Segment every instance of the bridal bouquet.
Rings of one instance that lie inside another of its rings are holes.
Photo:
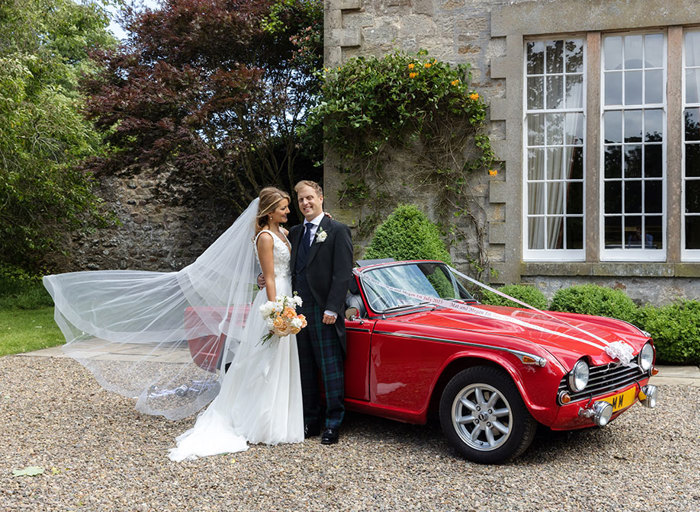
[[[281,295],[276,297],[276,301],[268,301],[260,307],[260,311],[263,316],[270,331],[262,339],[263,343],[267,341],[274,335],[281,337],[291,334],[296,334],[307,325],[306,318],[302,314],[296,315],[296,307],[302,305],[302,299],[296,295],[292,297]]]

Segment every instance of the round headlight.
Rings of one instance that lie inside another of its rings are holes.
[[[642,370],[646,372],[650,370],[653,364],[654,355],[654,351],[653,347],[650,343],[646,343],[638,355],[638,363]]]
[[[575,392],[582,391],[587,386],[589,378],[589,368],[587,363],[580,359],[574,366],[569,374],[568,381],[570,388]]]

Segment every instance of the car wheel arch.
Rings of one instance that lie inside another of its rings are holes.
[[[498,368],[504,371],[508,374],[518,390],[526,406],[530,409],[522,381],[514,367],[507,362],[495,357],[490,358],[483,355],[463,354],[452,357],[446,361],[443,367],[438,374],[431,391],[428,412],[429,419],[434,419],[438,417],[440,398],[445,388],[451,379],[460,372],[471,367],[480,366],[485,366]]]
[[[511,377],[504,368],[493,365],[477,365],[461,371],[452,378],[442,393],[439,412],[440,425],[448,441],[462,456],[476,463],[497,464],[509,461],[524,452],[532,442],[537,428],[537,422],[531,415]]]

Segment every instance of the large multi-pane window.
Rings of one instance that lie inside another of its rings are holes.
[[[533,40],[527,43],[525,69],[526,78],[525,141],[526,145],[525,206],[525,257],[531,259],[584,259],[584,135],[585,131],[584,112],[585,103],[584,90],[584,44],[582,39]]]
[[[649,34],[609,35],[603,38],[602,53],[602,180],[602,234],[603,244],[602,259],[616,260],[665,260],[665,156],[665,90],[666,72],[664,35],[660,33]]]
[[[684,39],[684,162],[682,207],[683,211],[682,232],[682,250],[684,259],[693,260],[700,260],[700,29],[685,32]]]

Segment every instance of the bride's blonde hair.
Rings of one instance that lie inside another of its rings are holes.
[[[255,231],[256,235],[261,231],[268,222],[268,215],[276,208],[280,201],[284,199],[291,203],[291,199],[289,194],[275,187],[264,187],[259,194],[259,202],[255,225]]]

